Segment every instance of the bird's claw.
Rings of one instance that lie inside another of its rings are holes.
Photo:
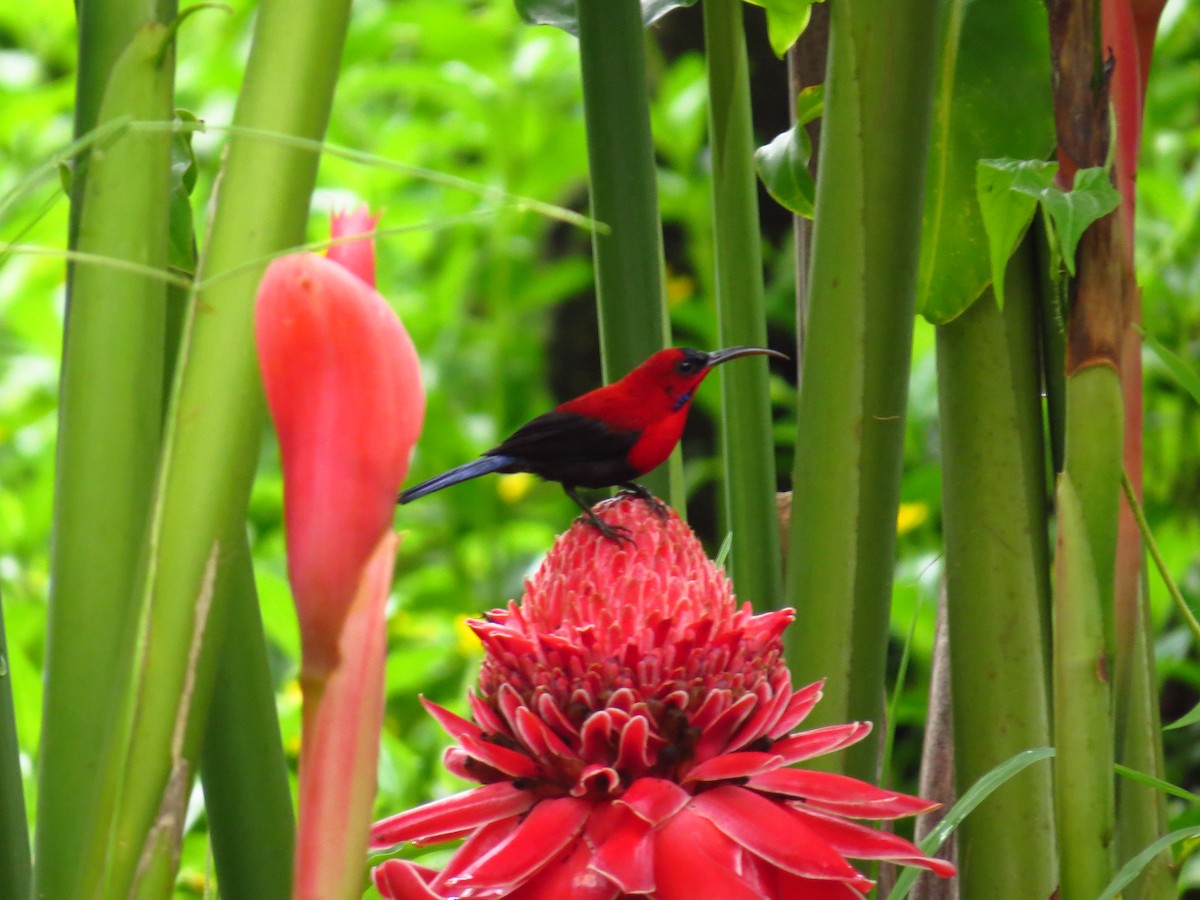
[[[664,521],[668,518],[668,506],[643,486],[633,481],[622,485],[618,494],[636,497],[649,505],[657,516]]]
[[[602,536],[619,544],[625,542],[633,546],[636,542],[630,529],[621,525],[615,525],[607,522],[594,512],[589,511],[581,515],[589,525],[599,531]]]

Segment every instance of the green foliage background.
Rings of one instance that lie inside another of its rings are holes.
[[[356,3],[328,140],[388,161],[374,165],[325,156],[308,236],[325,238],[328,211],[363,201],[384,212],[381,228],[406,230],[379,239],[379,290],[393,302],[422,354],[429,399],[427,426],[409,477],[415,481],[474,456],[553,403],[598,384],[588,234],[507,203],[498,192],[584,209],[586,161],[576,39],[555,29],[522,25],[511,3],[470,0],[362,0]],[[0,7],[0,580],[31,811],[40,712],[63,288],[67,208],[55,156],[70,142],[74,84],[74,24],[71,4],[34,0]],[[397,511],[403,540],[389,622],[388,711],[377,811],[392,812],[456,788],[439,763],[445,738],[416,702],[418,693],[459,709],[479,654],[462,620],[520,595],[522,579],[575,513],[558,489],[513,477],[474,481]],[[1166,14],[1151,78],[1139,188],[1138,267],[1148,332],[1200,368],[1200,7],[1172,2]],[[711,348],[715,343],[703,61],[679,46],[686,29],[673,22],[651,32],[651,75],[675,343]],[[893,782],[912,789],[919,753],[940,566],[940,484],[932,326],[917,320],[893,614],[893,670],[914,617],[913,657],[898,701]],[[1146,355],[1146,506],[1158,543],[1189,601],[1200,594],[1200,411],[1153,355]],[[250,510],[255,565],[276,680],[285,745],[294,763],[299,738],[298,639],[286,581],[277,452],[268,437]],[[181,30],[178,94],[183,107],[214,126],[228,123],[248,43],[253,3],[192,16]],[[1151,582],[1165,722],[1191,709],[1200,691],[1200,659],[1159,584]],[[686,469],[694,519],[717,548],[713,493],[703,490],[717,473],[708,424],[694,415]],[[794,332],[791,239],[766,247],[773,343],[787,347]],[[1167,733],[1169,781],[1194,791],[1200,788],[1200,725]],[[199,893],[209,866],[199,794],[192,807],[179,892]],[[192,200],[199,235],[224,137],[216,130],[194,137],[200,175]],[[795,390],[779,377],[773,386],[782,473],[788,473]],[[785,68],[770,55],[761,10],[749,10],[756,76],[782,82]],[[1200,812],[1178,803],[1171,827],[1198,824]],[[709,386],[698,399],[699,413],[716,415],[718,389]],[[454,187],[441,174],[493,189],[492,193]],[[672,12],[670,20],[699,21],[695,7]],[[1200,865],[1191,865],[1182,881],[1200,885]],[[782,121],[785,110],[763,110],[765,121]],[[764,202],[764,217],[781,218]]]

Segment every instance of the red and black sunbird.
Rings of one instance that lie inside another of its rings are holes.
[[[544,479],[561,483],[568,496],[580,506],[587,520],[610,539],[628,538],[598,517],[575,489],[620,486],[657,505],[658,501],[633,480],[663,464],[679,441],[697,387],[714,367],[733,359],[751,355],[786,356],[776,351],[755,347],[736,347],[710,352],[679,348],[660,350],[619,381],[566,402],[527,423],[499,445],[485,452],[481,457],[403,491],[398,501],[403,504],[451,485],[489,473],[531,473]]]

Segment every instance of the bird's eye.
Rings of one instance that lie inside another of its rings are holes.
[[[701,369],[702,364],[699,360],[689,357],[681,360],[677,365],[677,370],[680,374],[687,375],[694,374]]]

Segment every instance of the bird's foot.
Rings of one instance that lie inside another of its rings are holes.
[[[608,523],[592,510],[588,509],[582,513],[581,517],[592,527],[599,531],[602,536],[619,544],[625,541],[633,546],[636,542],[630,529],[624,526]]]
[[[668,518],[669,507],[642,485],[634,482],[628,482],[621,485],[621,489],[617,494],[636,497],[649,505],[657,516],[664,521]]]

